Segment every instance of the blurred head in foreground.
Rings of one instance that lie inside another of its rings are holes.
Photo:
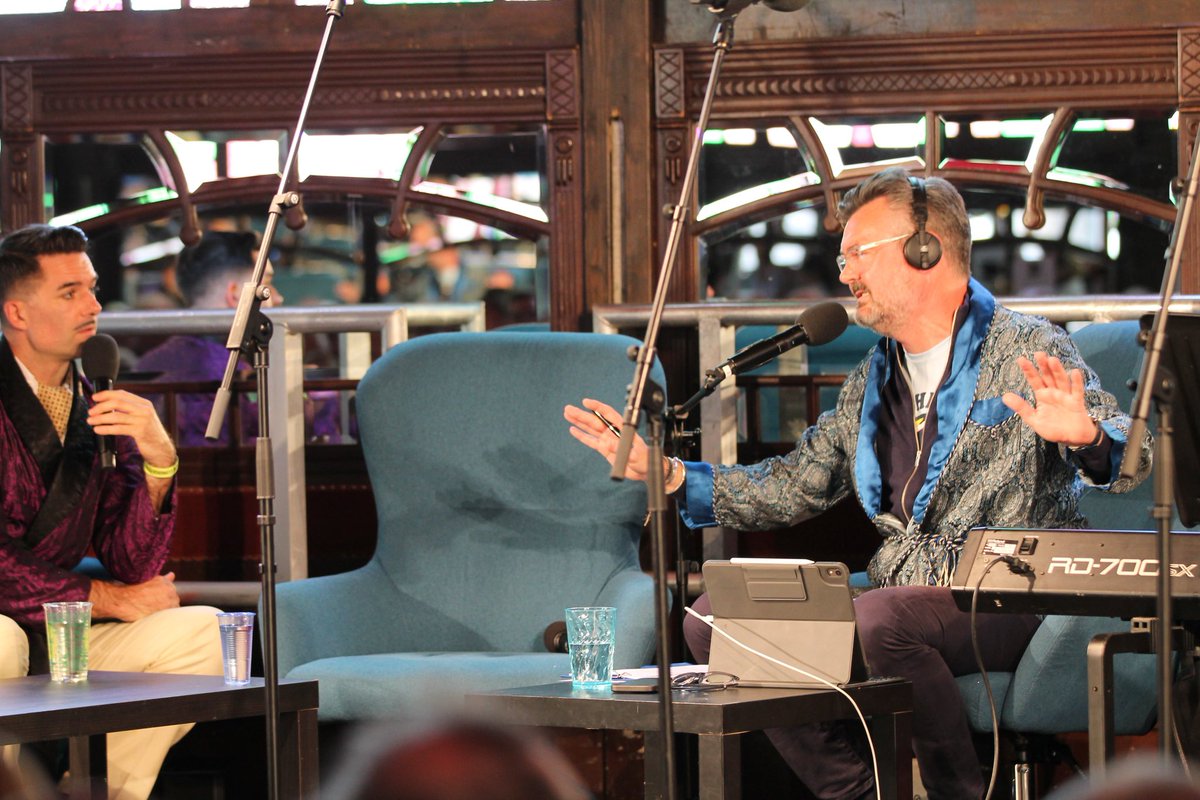
[[[1047,797],[1047,800],[1151,800],[1200,800],[1200,790],[1194,777],[1190,779],[1177,764],[1164,764],[1157,756],[1136,756],[1110,765],[1103,779],[1090,781],[1079,779],[1065,785]]]
[[[462,721],[402,728],[370,725],[353,736],[336,770],[324,800],[531,800],[588,800],[592,797],[564,757],[532,729],[517,732],[478,722]]]

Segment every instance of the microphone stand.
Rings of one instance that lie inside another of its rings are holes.
[[[260,564],[262,615],[259,626],[263,649],[268,793],[269,800],[279,800],[278,673],[276,630],[274,532],[274,479],[268,395],[269,344],[273,329],[272,323],[261,311],[261,303],[271,297],[270,288],[263,284],[267,262],[279,219],[300,201],[299,193],[286,191],[316,83],[335,21],[343,15],[346,0],[329,0],[326,10],[326,24],[276,194],[272,199],[251,280],[243,285],[226,345],[229,355],[220,387],[217,392],[205,436],[214,441],[220,436],[231,395],[231,385],[242,353],[252,356],[258,403],[258,434],[255,447],[256,487],[262,558]]]
[[[1175,377],[1162,364],[1170,302],[1175,291],[1181,265],[1184,241],[1192,215],[1200,170],[1200,135],[1194,139],[1184,194],[1168,251],[1171,259],[1162,281],[1160,302],[1146,340],[1146,352],[1137,384],[1138,392],[1133,401],[1129,437],[1120,470],[1120,477],[1131,478],[1136,474],[1140,455],[1140,442],[1146,431],[1150,402],[1154,402],[1158,416],[1158,429],[1154,446],[1154,502],[1151,514],[1156,524],[1159,567],[1156,598],[1156,625],[1151,634],[1157,658],[1159,749],[1162,760],[1167,761],[1174,740],[1173,693],[1173,630],[1171,591],[1171,524],[1174,505],[1175,477],[1172,412]]]
[[[685,171],[679,201],[673,208],[672,218],[645,337],[635,356],[635,375],[628,391],[620,438],[610,478],[623,481],[640,412],[646,410],[649,422],[647,487],[654,558],[658,671],[659,727],[663,739],[665,800],[677,800],[677,783],[670,671],[670,646],[665,547],[667,502],[661,469],[663,428],[662,418],[665,393],[648,379],[655,356],[655,347],[671,277],[688,213],[693,199],[704,132],[707,127],[722,63],[732,43],[735,12],[720,12],[714,34],[714,57],[692,146]],[[653,387],[647,396],[647,383]],[[686,603],[686,595],[679,600]]]

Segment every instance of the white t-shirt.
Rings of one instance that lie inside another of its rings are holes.
[[[905,374],[913,397],[914,419],[914,427],[917,432],[922,431],[928,411],[945,372],[951,348],[951,336],[947,337],[931,348],[921,353],[911,353],[905,352],[904,359]]]

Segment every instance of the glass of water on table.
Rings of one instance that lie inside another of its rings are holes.
[[[221,641],[224,672],[224,682],[228,685],[241,686],[250,683],[250,670],[253,636],[254,612],[221,612],[217,614]]]

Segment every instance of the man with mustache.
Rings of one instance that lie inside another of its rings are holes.
[[[76,371],[74,362],[84,342],[96,332],[100,305],[95,296],[98,277],[86,253],[87,237],[77,228],[31,224],[0,241],[0,459],[4,463],[0,511],[0,676],[46,671],[43,602],[84,601],[93,602],[89,665],[90,669],[221,675],[221,654],[214,608],[181,606],[171,573],[159,574],[167,558],[175,521],[174,476],[179,464],[175,450],[150,401],[121,390],[95,391]],[[111,734],[107,737],[110,797],[135,799],[148,797],[167,749],[192,727],[185,725]],[[71,570],[92,548],[113,579],[92,579]],[[116,436],[117,466],[101,470],[96,435]]]
[[[1132,488],[1150,471],[1151,439],[1129,444],[1141,452],[1137,479],[1118,479],[1130,421],[1083,361],[1068,334],[1045,320],[1008,311],[970,276],[970,228],[963,199],[947,180],[915,178],[893,167],[869,177],[844,195],[837,211],[844,228],[838,266],[856,301],[857,321],[883,337],[846,379],[834,410],[823,414],[789,454],[744,467],[664,460],[660,466],[686,524],[751,530],[783,527],[820,513],[852,493],[877,527],[882,540],[867,569],[876,588],[855,599],[855,612],[864,653],[872,674],[903,677],[913,683],[913,746],[930,800],[960,800],[983,795],[983,779],[954,677],[978,671],[972,655],[968,614],[957,609],[948,586],[970,527],[1086,528],[1077,500],[1084,484],[1118,492]],[[832,800],[875,796],[870,769],[840,724],[773,729],[767,735],[816,797]],[[988,670],[1013,670],[1040,620],[1034,615],[997,614],[977,618],[984,663]],[[590,410],[616,421],[620,414],[605,404],[585,398],[584,409],[568,406],[564,413],[575,437],[613,461],[618,440]],[[689,615],[684,632],[697,662],[707,662],[711,630]],[[643,480],[649,467],[644,442],[637,440],[626,476]],[[694,605],[702,615],[711,613],[706,595]]]

